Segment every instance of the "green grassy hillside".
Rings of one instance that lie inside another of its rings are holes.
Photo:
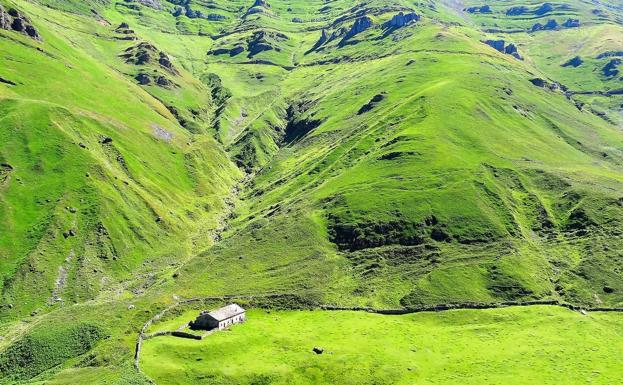
[[[354,306],[395,309],[459,303],[550,300],[586,307],[622,307],[623,182],[622,83],[623,8],[615,1],[446,1],[368,0],[364,1],[138,0],[0,0],[0,382],[67,383],[140,383],[146,380],[130,366],[140,326],[163,308],[185,298],[282,295],[289,299],[279,307]],[[88,325],[98,336],[76,349],[55,348],[31,365],[13,352],[51,345]],[[518,329],[531,327],[527,320],[518,320]],[[30,367],[13,377],[16,367]]]

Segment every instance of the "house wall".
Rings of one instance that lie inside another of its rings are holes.
[[[244,322],[246,319],[246,313],[243,313],[228,319],[219,322],[218,327],[220,329],[224,329],[234,324]]]

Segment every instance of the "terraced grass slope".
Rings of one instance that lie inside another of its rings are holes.
[[[131,366],[135,338],[142,324],[162,308],[181,299],[230,295],[282,295],[255,302],[263,307],[282,297],[281,307],[326,305],[407,308],[443,303],[554,300],[589,307],[620,307],[623,301],[622,270],[623,158],[621,67],[623,9],[615,1],[426,1],[140,0],[1,0],[0,19],[0,322],[0,382],[34,381],[126,383],[146,381]],[[49,345],[59,334],[81,349],[53,348],[26,372],[14,370],[24,364],[15,347]],[[73,330],[97,330],[97,337],[83,345]]]

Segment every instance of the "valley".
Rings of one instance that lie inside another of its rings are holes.
[[[579,313],[579,309],[623,309],[623,157],[622,108],[623,8],[612,0],[521,1],[291,0],[0,0],[0,384],[87,383],[117,384],[236,383],[326,383],[505,383],[519,377],[526,383],[614,383],[619,346],[619,312]],[[225,302],[224,298],[244,300],[251,321],[197,343],[164,337],[146,341],[142,367],[147,377],[134,368],[135,344],[145,322],[176,303],[201,298],[194,311]],[[440,305],[517,303],[552,302],[574,309],[544,306],[459,310],[391,316],[322,308],[424,310]],[[310,348],[320,343],[336,355],[315,357]],[[265,354],[266,360],[253,364],[252,357]]]

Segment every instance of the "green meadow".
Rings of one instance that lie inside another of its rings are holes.
[[[386,315],[348,311],[277,311],[253,310],[248,312],[248,321],[225,331],[217,332],[200,341],[183,339],[169,336],[153,338],[145,342],[141,364],[146,374],[158,383],[172,384],[411,384],[613,384],[621,380],[619,360],[623,349],[623,317],[617,314],[595,312],[587,315],[556,307],[536,306],[485,310],[459,310],[437,313],[424,313],[404,315]],[[312,352],[313,347],[324,348],[322,355]],[[181,323],[187,320],[188,314],[176,319]]]

